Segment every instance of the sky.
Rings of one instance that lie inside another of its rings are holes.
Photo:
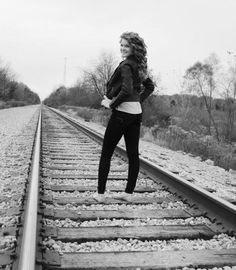
[[[181,92],[180,84],[185,70],[198,61],[203,61],[212,53],[216,53],[222,61],[228,61],[231,56],[226,52],[231,50],[236,56],[236,18],[235,14],[236,0],[87,0],[0,0],[0,65],[8,65],[10,69],[16,76],[16,80],[22,82],[39,95],[41,99],[48,97],[53,90],[65,83],[66,87],[73,86],[78,79],[82,78],[83,70],[91,68],[102,52],[112,53],[121,61],[119,48],[120,36],[123,32],[130,31],[136,32],[146,41],[148,54],[148,64],[154,75],[160,75],[164,94],[172,94]]]

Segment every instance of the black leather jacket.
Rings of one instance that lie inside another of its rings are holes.
[[[139,75],[137,62],[134,56],[132,55],[127,57],[124,61],[121,62],[114,72],[107,84],[107,91],[106,96],[113,101],[110,104],[110,108],[114,109],[123,102],[131,101],[138,101],[142,102],[152,93],[154,89],[154,85],[151,79],[147,78],[145,81],[141,82]],[[144,89],[141,88],[141,83],[144,87]]]

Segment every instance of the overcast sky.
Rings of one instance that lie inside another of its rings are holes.
[[[113,52],[120,61],[119,47],[120,35],[126,31],[138,32],[144,39],[148,47],[148,63],[154,74],[161,74],[163,85],[167,94],[179,92],[179,83],[185,70],[197,61],[202,61],[212,53],[216,53],[223,61],[227,60],[227,51],[233,51],[236,55],[236,0],[230,0],[5,0],[0,0],[0,55],[1,63],[9,64],[11,69],[17,76],[17,80],[26,84],[43,99],[64,82],[64,66],[66,57],[66,86],[72,86],[81,75],[83,69],[91,67],[93,62],[104,51]]]

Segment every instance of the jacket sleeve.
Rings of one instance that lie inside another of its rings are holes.
[[[121,89],[118,95],[114,98],[110,104],[110,108],[114,109],[116,107],[126,100],[127,97],[132,94],[133,90],[133,77],[131,67],[127,64],[125,64],[120,67],[121,69]]]
[[[140,102],[142,102],[153,92],[155,87],[154,88],[154,84],[153,81],[149,78],[148,78],[142,82],[143,85],[145,89],[144,90],[140,95]]]

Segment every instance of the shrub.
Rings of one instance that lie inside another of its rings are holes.
[[[0,100],[0,109],[4,109],[8,107],[7,106],[5,102]]]
[[[111,114],[110,110],[104,109],[103,108],[99,109],[94,109],[86,107],[81,107],[64,105],[62,106],[60,106],[59,109],[71,114],[78,116],[82,118],[86,121],[91,121],[102,124],[102,125],[106,126],[110,115]]]
[[[24,101],[20,101],[12,99],[13,100],[4,101],[6,102],[0,101],[0,109],[4,109],[14,107],[26,106],[29,105],[28,103]]]
[[[212,136],[207,136],[201,137],[193,132],[187,132],[179,127],[175,126],[171,126],[167,129],[162,129],[157,127],[149,128],[142,128],[141,134],[144,140],[151,141],[158,144],[158,145],[166,147],[176,151],[179,150],[192,154],[196,156],[200,156],[204,160],[210,159],[214,161],[214,165],[222,167],[227,170],[235,166],[235,161],[234,151],[236,151],[236,148],[230,145],[228,145],[222,142],[218,143]]]
[[[6,102],[6,104],[10,107],[17,107],[24,106],[28,105],[28,103],[24,101],[18,101],[13,99]]]

